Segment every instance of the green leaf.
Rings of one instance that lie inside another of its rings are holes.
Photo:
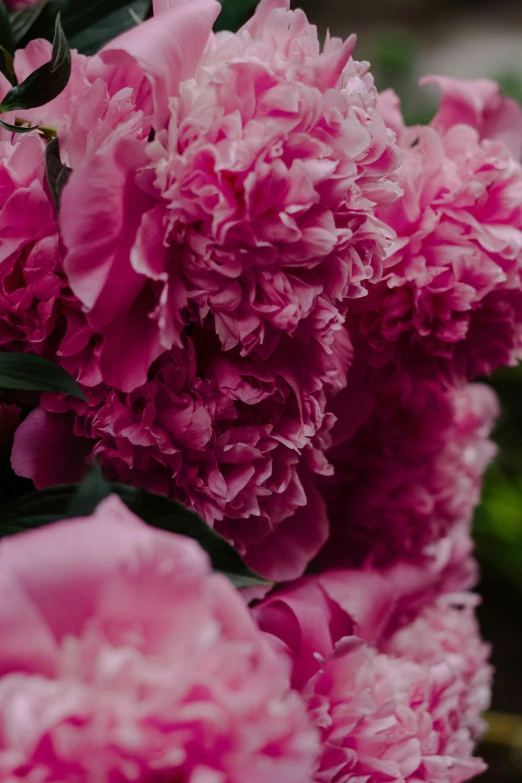
[[[4,129],[13,133],[17,133],[22,134],[30,132],[34,130],[38,130],[39,126],[13,125],[0,120],[0,126],[4,128]]]
[[[52,391],[65,393],[79,398],[84,399],[83,393],[73,378],[62,368],[43,358],[31,354],[2,352],[0,356],[0,388],[7,389],[30,391]]]
[[[15,49],[15,42],[10,19],[5,6],[3,0],[0,0],[0,46],[12,55]]]
[[[57,97],[67,85],[71,71],[71,57],[69,47],[60,23],[59,14],[56,19],[55,30],[51,60],[37,69],[20,84],[12,88],[3,99],[0,105],[0,113],[21,109],[28,109],[42,106]]]
[[[88,516],[103,498],[113,493],[118,495],[131,511],[151,526],[195,539],[209,555],[214,569],[223,573],[238,587],[268,584],[267,582],[249,569],[231,545],[214,531],[198,516],[180,504],[165,497],[122,484],[106,482],[97,467],[89,472],[83,484],[55,487],[26,495],[0,509],[0,536],[35,528],[75,515]]]
[[[48,0],[43,1],[14,12],[10,15],[11,27],[15,45],[19,45],[18,44],[35,24],[47,4]]]
[[[0,529],[4,535],[40,527],[68,517],[67,510],[72,502],[75,492],[75,486],[61,486],[39,491],[31,492],[2,507],[0,511]]]
[[[145,19],[150,7],[150,0],[135,0],[131,4],[108,15],[95,24],[70,37],[71,46],[88,55],[96,53],[102,46],[122,33],[134,27]]]
[[[126,0],[85,0],[81,2],[77,0],[49,0],[40,16],[21,42],[25,45],[31,38],[40,37],[51,39],[54,23],[57,13],[61,14],[62,23],[65,34],[74,47],[84,52],[83,42],[80,36],[94,26],[107,19],[113,14],[132,5],[138,1],[130,2]],[[149,8],[152,0],[146,0]]]
[[[243,589],[249,587],[257,587],[270,584],[268,581],[256,575],[251,576],[234,573],[230,573],[225,571],[221,571],[232,583],[237,589]]]
[[[99,465],[95,464],[88,472],[82,483],[77,486],[76,490],[73,494],[68,510],[67,517],[87,516],[93,513],[95,509],[100,502],[111,494],[111,485],[107,482],[103,476]]]
[[[214,31],[227,30],[235,32],[250,18],[260,0],[220,0],[222,6],[222,10],[214,26]]]
[[[60,205],[61,192],[67,183],[73,170],[61,162],[60,153],[59,142],[58,138],[53,138],[47,145],[45,155],[46,175],[50,190],[54,200],[57,211],[59,211]]]

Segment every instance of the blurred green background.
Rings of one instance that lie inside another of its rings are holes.
[[[522,102],[522,2],[509,0],[368,0],[361,3],[350,3],[345,0],[300,0],[294,4],[303,8],[322,33],[329,29],[332,34],[343,37],[355,31],[358,37],[355,58],[369,60],[379,89],[391,87],[401,96],[405,117],[409,123],[428,122],[436,107],[437,93],[417,86],[418,77],[431,73],[438,73],[464,79],[487,77],[499,80],[504,93]],[[481,779],[486,783],[511,783],[522,780],[522,371],[521,367],[500,371],[489,381],[500,396],[503,412],[494,435],[500,450],[486,477],[482,503],[475,516],[475,537],[482,575],[480,589],[482,595],[481,620],[484,636],[493,643],[493,660],[496,670],[494,697],[488,740],[481,745],[480,752],[491,767]]]

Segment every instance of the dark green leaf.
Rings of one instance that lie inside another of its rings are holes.
[[[73,170],[61,162],[60,153],[59,142],[58,138],[54,138],[47,144],[45,156],[46,173],[48,184],[56,206],[57,211],[59,211],[60,205],[61,192],[67,183]]]
[[[13,133],[17,133],[22,134],[30,132],[38,129],[38,126],[16,125],[12,125],[1,120],[0,121],[0,126],[4,128],[4,129]]]
[[[37,69],[20,84],[12,88],[2,100],[0,107],[0,113],[21,109],[28,109],[41,106],[52,100],[60,94],[68,83],[71,71],[71,57],[69,47],[60,23],[60,17],[57,15],[51,60]]]
[[[57,13],[61,14],[62,23],[65,34],[69,40],[74,39],[74,46],[84,52],[81,39],[75,38],[113,14],[134,4],[126,0],[85,0],[81,2],[77,0],[49,0],[40,16],[25,38],[21,43],[26,44],[30,38],[41,37],[51,40],[53,33],[54,23]],[[152,0],[147,0],[149,6]]]
[[[85,516],[92,514],[99,503],[111,494],[111,485],[107,482],[103,476],[99,466],[96,463],[88,472],[83,481],[77,488],[73,495],[72,499],[68,508],[68,512],[66,516],[70,517]]]
[[[257,587],[269,584],[267,580],[265,580],[257,575],[250,576],[246,575],[221,571],[232,583],[237,589],[243,589],[249,587]]]
[[[214,31],[227,30],[235,32],[249,19],[258,4],[259,0],[220,0],[222,6],[222,10],[214,26]]]
[[[67,517],[69,508],[76,491],[76,486],[62,486],[29,493],[2,507],[0,511],[0,530],[14,532],[36,528],[46,525]]]
[[[78,385],[68,373],[60,367],[41,357],[25,353],[6,353],[0,353],[0,388],[28,391],[52,391],[65,393],[83,399],[83,395]]]
[[[135,0],[129,6],[111,13],[100,21],[70,38],[70,45],[85,54],[94,54],[106,43],[135,26],[145,19],[150,6],[150,0]]]
[[[29,31],[34,24],[35,24],[47,3],[48,0],[43,1],[14,12],[10,15],[12,32],[15,44],[16,46]]]
[[[0,537],[6,537],[23,531],[24,529],[20,527],[16,527],[15,525],[9,526],[11,525],[0,525]]]
[[[0,0],[0,46],[12,55],[15,49],[15,42],[9,17],[5,6],[3,0]]]
[[[83,484],[52,488],[28,494],[1,508],[0,513],[0,535],[38,527],[75,515],[89,515],[102,498],[111,493],[119,495],[128,508],[151,526],[195,539],[208,554],[215,570],[222,572],[238,587],[266,584],[267,582],[250,570],[230,544],[206,525],[201,518],[178,503],[165,497],[122,484],[105,482],[98,470],[92,469]]]

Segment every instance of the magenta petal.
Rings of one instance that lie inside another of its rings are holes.
[[[125,171],[115,161],[114,148],[110,148],[104,152],[86,160],[76,169],[65,190],[61,208],[61,222],[63,239],[69,251],[65,260],[65,269],[73,292],[88,309],[92,309],[105,284],[121,240],[123,216],[122,192],[125,184]]]
[[[148,293],[148,279],[131,268],[130,253],[138,227],[140,213],[149,208],[150,198],[134,185],[133,170],[142,163],[142,145],[132,141],[123,141],[88,159],[77,168],[67,187],[62,209],[62,234],[68,250],[64,264],[72,290],[87,309],[89,321],[93,329],[106,336],[101,355],[101,367],[104,380],[126,391],[130,391],[145,381],[150,363],[163,351],[157,326],[150,316],[157,303]],[[132,362],[122,346],[125,342],[132,344]]]
[[[73,419],[68,417],[47,412],[42,408],[36,408],[16,430],[11,459],[12,466],[17,475],[30,478],[38,489],[55,485],[73,483],[82,480],[86,467],[85,459],[92,447],[91,441],[75,436],[73,432]]]
[[[260,545],[249,548],[246,560],[249,566],[267,578],[276,581],[284,581],[294,579],[302,575],[306,567],[327,540],[329,528],[325,503],[318,492],[311,484],[306,487],[307,503],[290,517],[282,521],[271,535],[266,538]]]

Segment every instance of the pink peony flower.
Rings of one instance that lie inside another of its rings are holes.
[[[402,382],[394,390],[388,382],[374,390],[372,411],[349,438],[341,440],[339,436],[345,426],[342,415],[332,435],[338,443],[327,455],[335,474],[321,480],[321,491],[327,503],[331,530],[330,539],[321,556],[321,562],[343,566],[358,566],[368,558],[379,564],[390,563],[399,557],[420,558],[427,547],[449,533],[456,524],[469,525],[474,509],[479,503],[483,475],[496,450],[489,437],[498,412],[498,403],[494,392],[488,387],[476,383],[459,390],[443,391],[435,384],[423,382],[405,396]],[[336,412],[346,408],[350,419],[351,385],[336,400]]]
[[[498,83],[485,79],[466,81],[455,80],[448,77],[431,75],[423,78],[420,83],[424,85],[438,85],[442,91],[440,108],[431,125],[443,134],[456,124],[466,124],[476,129],[481,140],[485,139],[503,141],[514,158],[520,160],[522,153],[522,113],[519,105],[515,100],[502,97]]]
[[[326,540],[328,529],[324,504],[311,482],[312,473],[331,471],[323,453],[334,418],[325,413],[325,388],[333,392],[345,382],[346,374],[337,372],[338,361],[346,367],[350,347],[337,341],[332,358],[318,349],[300,358],[292,355],[292,346],[282,341],[270,360],[260,363],[231,351],[224,354],[216,336],[196,326],[184,349],[176,349],[156,362],[149,375],[150,382],[128,394],[102,386],[88,393],[89,402],[43,394],[42,407],[31,413],[17,432],[12,462],[17,473],[31,478],[39,487],[79,480],[92,457],[98,457],[109,479],[119,480],[171,496],[197,511],[209,523],[230,539],[253,567],[274,579],[298,577]]]
[[[269,635],[280,654],[286,653],[293,666],[294,686],[305,696],[310,713],[321,731],[322,747],[314,778],[317,783],[346,783],[361,779],[373,781],[400,780],[460,783],[485,770],[483,762],[472,755],[475,742],[484,728],[480,716],[489,704],[491,673],[487,660],[490,650],[480,640],[474,615],[475,597],[467,593],[442,596],[427,604],[413,620],[402,613],[408,592],[398,592],[393,568],[386,572],[334,572],[301,581],[299,585],[276,591],[252,610],[261,628]],[[420,568],[416,576],[422,580]]]
[[[384,267],[383,280],[372,287],[367,298],[354,302],[347,320],[350,333],[366,347],[371,364],[398,363],[416,376],[435,378],[449,385],[489,373],[500,365],[513,364],[522,353],[522,207],[522,168],[512,155],[521,152],[513,138],[522,123],[522,114],[512,102],[503,102],[491,82],[480,82],[467,85],[437,77],[444,90],[441,110],[429,127],[405,129],[397,104],[388,92],[380,107],[398,135],[404,158],[400,176],[405,195],[393,205],[378,208],[378,216],[398,233]]]
[[[71,291],[63,267],[63,247],[59,234],[55,207],[47,185],[44,160],[45,142],[37,133],[17,137],[0,128],[0,335],[0,345],[11,350],[28,350],[58,361],[73,375],[87,385],[95,385],[101,381],[99,362],[101,339],[87,323],[80,303]],[[88,80],[88,58],[74,54],[71,78],[64,92],[44,107],[20,112],[22,118],[34,124],[43,124],[53,127],[59,135],[62,163],[73,167],[90,151],[102,149],[107,138],[143,134],[142,115],[133,105],[131,88],[122,89],[110,96],[107,86],[100,79]],[[51,46],[48,41],[36,40],[15,54],[15,68],[21,81],[51,57]],[[1,76],[0,95],[8,90],[7,80]],[[14,122],[17,112],[5,115],[7,121]]]
[[[103,502],[91,518],[75,519],[3,541],[0,546],[2,647],[0,653],[0,776],[3,780],[52,781],[175,781],[239,783],[272,780],[284,783],[309,781],[317,749],[316,737],[299,696],[289,691],[288,670],[253,624],[241,598],[223,576],[210,573],[208,559],[193,541],[146,527],[114,497]]]
[[[268,359],[285,335],[292,335],[306,351],[318,342],[327,353],[343,322],[344,300],[365,295],[368,281],[378,279],[391,232],[374,217],[375,206],[395,199],[399,191],[394,178],[398,159],[391,135],[375,109],[376,95],[367,64],[352,61],[353,40],[328,39],[321,54],[316,31],[300,10],[290,12],[287,1],[263,0],[249,23],[237,34],[210,35],[215,3],[208,0],[197,25],[198,41],[186,62],[177,57],[161,69],[151,48],[177,50],[183,43],[179,30],[173,38],[164,18],[187,13],[191,3],[181,3],[106,46],[99,58],[113,69],[133,62],[152,88],[154,124],[150,142],[132,145],[123,139],[77,165],[66,190],[62,211],[62,230],[68,253],[64,264],[72,289],[85,306],[91,326],[105,336],[100,359],[105,382],[128,392],[145,381],[148,367],[164,350],[183,345],[187,325],[200,323],[216,332],[225,351],[238,347],[242,354]],[[93,250],[93,232],[102,220],[106,228]],[[122,350],[123,334],[132,351]]]
[[[93,59],[75,56],[71,84],[54,102],[24,114],[24,119],[56,127],[63,160],[74,172],[63,194],[58,238],[54,209],[44,182],[43,141],[35,136],[23,140],[34,145],[34,169],[22,187],[35,188],[40,200],[17,236],[4,268],[5,346],[54,356],[87,388],[88,404],[44,399],[43,407],[28,418],[18,435],[12,462],[39,486],[78,480],[95,455],[109,476],[173,496],[196,510],[230,540],[256,569],[278,580],[299,576],[327,539],[326,507],[312,484],[312,474],[332,471],[324,457],[334,419],[326,410],[327,400],[344,387],[351,351],[347,332],[341,328],[344,297],[364,295],[366,280],[377,275],[388,238],[373,216],[375,204],[390,201],[398,192],[392,174],[397,162],[391,138],[375,109],[376,94],[366,65],[351,61],[352,42],[328,41],[321,55],[315,30],[301,12],[290,12],[286,3],[263,2],[252,20],[237,36],[209,34],[217,7],[213,0],[174,3],[155,18],[114,41]],[[49,58],[49,43],[35,42],[16,58],[21,79]],[[28,197],[17,180],[10,188],[23,205]],[[33,244],[42,235],[46,247]]]

